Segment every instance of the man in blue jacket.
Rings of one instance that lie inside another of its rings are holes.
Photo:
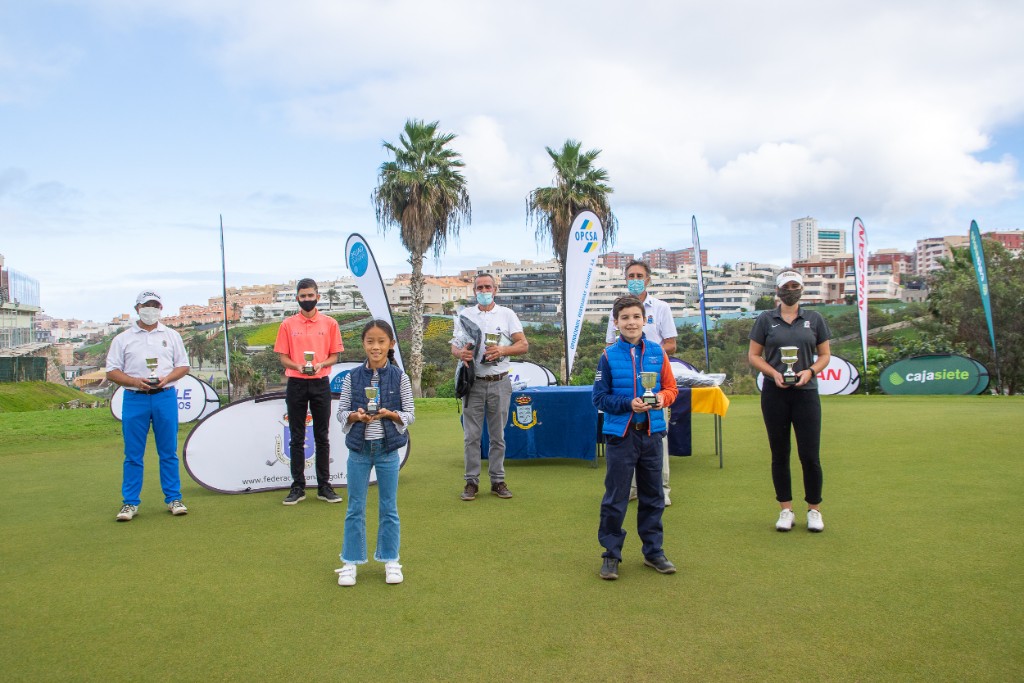
[[[677,569],[666,557],[662,546],[663,538],[662,516],[665,504],[662,489],[662,460],[663,436],[666,430],[664,407],[673,403],[678,393],[668,356],[658,344],[647,340],[643,331],[645,316],[643,303],[635,296],[623,296],[614,302],[613,315],[620,334],[620,339],[607,348],[600,358],[593,389],[593,404],[604,413],[603,433],[606,441],[606,490],[602,500],[598,538],[605,550],[600,575],[602,579],[617,580],[621,553],[626,534],[622,527],[628,505],[631,480],[635,471],[638,491],[637,530],[643,544],[644,564],[664,574],[674,573]],[[655,373],[656,380],[652,389],[655,399],[653,404],[643,401],[645,390],[641,382],[641,373]]]

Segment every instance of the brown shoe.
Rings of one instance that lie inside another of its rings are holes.
[[[467,482],[463,491],[460,497],[464,501],[470,501],[474,500],[478,492],[479,488],[477,484],[473,482]]]
[[[501,498],[505,499],[512,498],[513,494],[508,488],[505,482],[504,481],[491,484],[491,492]]]

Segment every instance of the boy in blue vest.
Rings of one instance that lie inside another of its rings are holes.
[[[619,331],[619,339],[608,347],[600,358],[593,389],[593,403],[604,415],[603,432],[606,443],[606,490],[602,500],[598,540],[605,549],[600,577],[607,580],[617,579],[621,553],[626,534],[622,527],[628,505],[632,478],[635,470],[638,496],[637,531],[643,543],[644,564],[663,574],[673,574],[677,569],[665,556],[663,548],[662,438],[666,430],[664,408],[674,402],[678,391],[668,356],[657,343],[649,341],[644,334],[645,313],[643,303],[635,296],[624,296],[614,301],[612,314]],[[655,381],[653,386],[654,402],[645,402],[643,396],[647,390],[641,383],[642,373],[653,373]]]

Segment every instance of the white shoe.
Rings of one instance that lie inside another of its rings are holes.
[[[672,503],[670,497],[666,494],[664,497],[664,505],[667,507],[672,505]]]
[[[815,532],[823,532],[824,526],[821,514],[818,510],[810,509],[807,514],[807,525],[808,531]]]
[[[174,500],[170,503],[166,505],[171,514],[176,516],[183,515],[187,514],[188,510],[181,500]]]
[[[338,575],[338,586],[352,586],[356,584],[357,564],[347,563],[340,568],[335,570]]]
[[[787,532],[792,529],[795,519],[795,515],[791,509],[782,509],[775,526],[776,530],[782,532]]]
[[[138,507],[133,505],[125,504],[117,515],[116,518],[117,521],[131,521],[138,511]]]
[[[402,583],[404,579],[402,571],[402,565],[395,561],[385,563],[386,581],[387,584],[398,584]]]

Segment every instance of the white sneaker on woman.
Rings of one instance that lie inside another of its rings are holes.
[[[338,575],[338,586],[354,586],[356,583],[357,565],[350,563],[346,563],[341,568],[334,570]]]
[[[402,571],[402,565],[395,561],[385,563],[386,581],[387,584],[398,584],[402,583],[404,579]]]
[[[775,526],[776,530],[782,532],[787,532],[792,529],[795,519],[795,515],[791,509],[782,509]]]
[[[807,525],[808,531],[815,532],[821,532],[824,528],[822,517],[819,510],[809,509],[807,515]]]

